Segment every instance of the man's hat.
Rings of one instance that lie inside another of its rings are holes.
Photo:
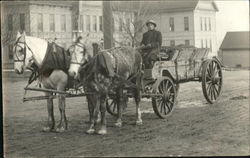
[[[155,21],[153,20],[148,20],[146,23],[147,27],[150,22],[152,24],[156,27],[157,26]]]

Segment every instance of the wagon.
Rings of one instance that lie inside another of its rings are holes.
[[[191,81],[197,81],[201,82],[203,94],[208,103],[212,104],[216,102],[221,94],[223,81],[222,70],[222,65],[220,61],[215,57],[209,57],[210,49],[206,48],[197,48],[190,46],[165,47],[167,46],[161,48],[157,61],[155,61],[152,69],[144,69],[143,72],[144,72],[142,86],[142,98],[152,98],[152,104],[155,114],[161,118],[165,118],[169,116],[172,112],[175,106],[178,92],[179,90],[179,84],[184,83]],[[25,90],[37,91],[46,92],[51,92],[55,94],[51,98],[56,98],[58,93],[63,94],[67,97],[76,97],[85,96],[86,94],[81,86],[77,86],[79,87],[72,89],[65,92],[55,90],[38,88],[30,88],[26,87]],[[118,111],[116,102],[113,94],[109,94],[109,98],[106,103],[107,111],[112,115],[117,116]],[[24,97],[22,101],[28,101],[48,99],[48,96],[39,96],[35,97]],[[125,94],[127,99],[133,95],[129,93],[129,89],[125,89]]]
[[[152,100],[152,104],[155,114],[161,118],[165,118],[171,114],[175,106],[176,101],[179,88],[179,84],[184,83],[191,81],[197,81],[201,83],[203,94],[208,103],[212,104],[216,102],[221,94],[223,81],[222,70],[222,65],[220,61],[215,57],[209,57],[210,49],[206,48],[197,48],[190,46],[178,46],[176,47],[162,47],[158,59],[154,64],[153,68],[144,70],[142,97],[151,98]],[[113,115],[117,115],[117,104],[111,95],[110,99],[106,102],[107,111]],[[128,92],[126,95],[129,97],[131,96]]]

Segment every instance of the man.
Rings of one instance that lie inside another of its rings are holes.
[[[157,25],[156,25],[155,21],[151,20],[150,20],[146,22],[146,26],[147,26],[148,30],[147,32],[143,34],[143,38],[141,42],[141,46],[140,49],[142,50],[142,54],[143,62],[146,70],[147,69],[151,69],[153,68],[153,64],[154,62],[157,58],[157,54],[159,53],[161,45],[162,45],[162,37],[161,32],[160,32],[156,30],[155,29]]]

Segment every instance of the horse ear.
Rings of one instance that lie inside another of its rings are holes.
[[[21,36],[21,34],[18,30],[17,34],[16,38],[17,36],[17,38]]]
[[[17,32],[16,41],[21,35],[21,33],[19,31]]]

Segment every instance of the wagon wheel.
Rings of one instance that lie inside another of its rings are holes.
[[[212,104],[218,99],[221,93],[222,89],[223,79],[221,66],[219,62],[215,60],[211,59],[207,60],[206,60],[202,68],[202,87],[204,96],[209,103]]]
[[[107,99],[106,104],[106,108],[108,112],[109,113],[114,116],[118,116],[118,112],[117,101],[115,99],[111,98],[109,99]],[[126,110],[126,106],[123,106],[121,107],[123,108],[122,111],[125,111]],[[126,98],[125,103],[127,106],[128,100],[128,98]]]
[[[152,103],[154,112],[161,118],[165,118],[171,114],[173,110],[175,105],[177,92],[176,91],[176,86],[171,79],[172,78],[166,77],[164,77],[164,78],[158,81],[153,91],[154,94],[159,94],[159,96],[155,97],[152,98]]]
[[[115,99],[107,99],[106,104],[106,108],[108,112],[109,113],[114,116],[117,116],[118,114],[118,112],[117,103]]]

